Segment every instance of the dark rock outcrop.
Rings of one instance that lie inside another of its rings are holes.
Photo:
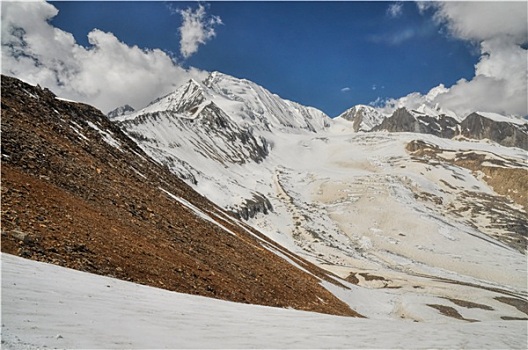
[[[461,122],[445,115],[434,117],[426,115],[414,115],[404,108],[400,108],[394,112],[392,116],[386,119],[379,125],[373,128],[371,131],[406,132],[429,134],[444,138],[453,138],[459,136],[478,140],[487,139],[508,147],[516,147],[528,150],[528,123],[518,124],[514,122],[498,121],[485,117],[477,113],[473,113],[469,115]]]
[[[273,207],[269,200],[263,195],[259,193],[254,193],[252,199],[247,199],[237,208],[230,211],[235,217],[241,218],[245,220],[255,217],[258,213],[267,214],[273,211]]]
[[[414,116],[406,108],[401,108],[396,110],[391,117],[387,118],[379,125],[373,128],[372,131],[380,131],[382,130],[392,132],[409,132],[429,134],[444,138],[452,138],[456,135],[458,122],[455,119],[448,116],[443,115],[437,118],[425,115],[421,116]]]
[[[472,113],[465,118],[460,124],[461,135],[468,138],[477,139],[488,139],[496,142],[502,145],[510,147],[516,147],[528,150],[528,123],[520,124],[497,121],[484,117],[477,113]]]

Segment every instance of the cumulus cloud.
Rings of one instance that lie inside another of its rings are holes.
[[[39,84],[47,87],[62,97],[91,104],[106,112],[116,107],[127,103],[136,108],[141,108],[154,99],[175,89],[190,78],[203,79],[207,73],[194,69],[185,69],[179,66],[164,52],[158,49],[145,50],[135,46],[129,46],[119,40],[112,34],[95,29],[88,33],[88,40],[91,46],[86,48],[76,43],[73,35],[49,24],[50,20],[57,15],[58,11],[53,5],[45,2],[2,2],[1,22],[2,46],[2,73],[17,77],[31,84]]]
[[[496,2],[432,2],[419,4],[421,9],[431,8],[435,11],[434,15],[434,19],[437,23],[446,25],[450,33],[460,39],[482,41],[502,37],[517,44],[523,44],[528,40],[527,35],[527,15],[526,4],[522,2],[510,2],[506,3],[498,1]]]
[[[184,58],[188,58],[198,50],[199,45],[204,44],[216,35],[215,28],[216,25],[222,24],[221,18],[217,16],[207,16],[204,6],[200,4],[196,10],[189,8],[185,10],[176,10],[182,17],[183,21],[179,30],[181,38],[180,41],[180,53]]]
[[[389,100],[387,106],[416,108],[419,104],[438,105],[445,109],[453,111],[460,116],[464,116],[473,111],[493,112],[515,116],[528,116],[528,51],[524,48],[528,41],[528,24],[526,3],[522,2],[424,2],[419,4],[419,9],[423,12],[430,10],[434,11],[433,19],[439,25],[447,29],[448,34],[456,38],[473,42],[479,45],[481,55],[479,61],[475,66],[475,76],[470,80],[462,79],[449,88],[440,85],[432,89],[426,94],[413,93],[402,98]]]
[[[410,109],[417,109],[423,104],[436,107],[435,99],[440,95],[445,93],[449,91],[442,83],[431,90],[425,95],[415,92],[411,93],[406,96],[397,99],[387,98],[383,99],[379,97],[374,101],[370,103],[370,105],[379,108],[383,113],[388,114],[392,113],[395,109],[403,107]],[[444,109],[444,111],[449,112],[453,112],[450,110]]]
[[[399,2],[391,4],[389,7],[388,7],[386,12],[388,16],[392,18],[396,18],[402,15],[403,11],[403,3]]]

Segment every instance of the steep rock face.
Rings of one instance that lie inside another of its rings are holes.
[[[467,138],[479,140],[488,139],[504,146],[512,147],[516,147],[528,150],[528,123],[524,123],[512,120],[511,122],[503,116],[501,120],[495,120],[477,113],[472,113],[460,122],[453,118],[446,115],[432,116],[422,113],[414,111],[409,112],[406,108],[400,108],[394,112],[392,116],[386,119],[379,125],[373,128],[372,131],[407,132],[429,134],[444,138],[453,138],[457,136],[463,136]]]
[[[457,121],[450,117],[443,115],[437,118],[426,115],[414,115],[405,108],[400,108],[395,111],[391,117],[387,118],[379,125],[373,128],[372,131],[378,131],[383,130],[391,132],[409,132],[429,134],[445,138],[453,138],[456,134]]]
[[[13,78],[2,76],[2,246],[2,251],[32,259],[176,291],[241,302],[293,308],[345,315],[358,315],[319,284],[321,278],[338,283],[315,266],[301,259],[234,218],[197,193],[167,169],[154,161],[101,112],[87,105],[60,101],[50,91],[31,86]],[[291,259],[309,273],[302,271],[271,252],[276,251]]]
[[[436,118],[428,116],[425,116],[417,118],[422,125],[422,133],[426,133],[444,138],[453,138],[457,133],[458,122],[454,119],[445,115],[440,118]]]
[[[248,159],[260,164],[267,156],[269,151],[267,141],[263,138],[256,137],[251,129],[241,128],[230,119],[218,106],[211,102],[203,108],[200,114],[203,127],[211,133],[223,136],[227,144],[231,146],[227,149],[231,149],[236,154],[237,148],[232,145],[241,144],[245,154],[237,158],[230,157],[230,163],[243,163]],[[218,145],[211,145],[213,147]]]
[[[421,129],[420,124],[416,118],[405,108],[399,108],[394,112],[392,116],[384,120],[381,124],[371,130],[374,131],[378,131],[382,130],[390,132],[420,132]]]
[[[517,147],[528,150],[528,123],[520,124],[497,121],[487,118],[477,113],[472,113],[465,118],[460,124],[461,135],[462,135],[468,138],[479,139],[488,139],[496,142],[502,145],[510,147]]]

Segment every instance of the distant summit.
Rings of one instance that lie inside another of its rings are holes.
[[[357,105],[341,113],[337,118],[346,120],[352,122],[352,127],[355,132],[362,131],[369,131],[380,123],[387,117],[375,108],[369,106],[363,105]]]
[[[135,111],[135,109],[129,105],[127,104],[126,104],[123,106],[118,107],[111,111],[107,113],[108,118],[112,119],[117,117],[129,114]]]

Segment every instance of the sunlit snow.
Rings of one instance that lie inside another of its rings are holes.
[[[471,323],[461,321],[416,322],[401,320],[358,319],[235,303],[176,293],[27,260],[2,253],[2,348],[11,349],[58,348],[144,348],[355,348],[457,348],[477,349],[524,348],[526,344],[526,321],[491,321]]]

